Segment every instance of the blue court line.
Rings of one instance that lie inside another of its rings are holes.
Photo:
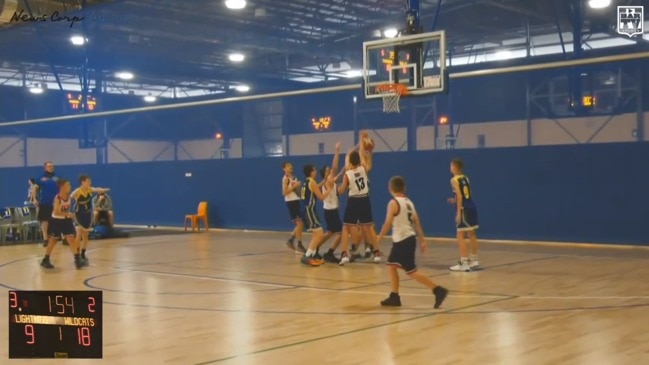
[[[397,324],[409,322],[431,317],[456,311],[485,305],[516,298],[517,297],[510,297],[506,298],[501,298],[483,303],[470,305],[446,311],[436,312],[405,319],[379,324],[339,333],[315,338],[273,347],[247,353],[194,364],[197,365],[206,365],[238,358],[277,350],[306,344],[328,339],[366,331]],[[397,314],[401,314],[401,312],[394,311]]]

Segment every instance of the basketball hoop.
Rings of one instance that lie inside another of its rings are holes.
[[[383,112],[388,113],[400,113],[400,100],[401,96],[406,95],[409,89],[404,85],[399,83],[392,83],[390,84],[384,84],[376,86],[376,91],[381,94],[383,101]]]

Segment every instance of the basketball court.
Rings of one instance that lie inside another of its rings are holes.
[[[649,349],[646,331],[649,296],[643,295],[649,251],[645,249],[485,243],[481,258],[487,264],[483,270],[469,274],[448,272],[447,268],[456,258],[456,248],[448,242],[432,241],[429,254],[420,256],[419,267],[452,291],[441,309],[432,310],[432,296],[417,284],[403,279],[401,308],[382,308],[378,304],[390,291],[384,264],[362,263],[341,267],[329,264],[314,269],[296,264],[297,258],[282,246],[284,235],[262,232],[222,231],[191,235],[169,235],[106,241],[93,245],[89,270],[75,270],[68,252],[60,248],[52,259],[58,269],[44,273],[38,266],[40,251],[36,246],[4,246],[0,270],[1,286],[12,289],[49,290],[102,290],[104,294],[104,360],[56,360],[57,364],[137,364],[142,362],[161,364],[299,364],[309,361],[320,364],[421,364],[425,363],[546,364],[604,364],[643,363]],[[7,343],[7,321],[0,326],[0,342]],[[3,290],[0,311],[7,311],[7,293]],[[38,360],[12,360],[19,364],[39,364]],[[0,357],[8,357],[4,346]]]
[[[448,267],[457,262],[458,250],[453,239],[431,238],[428,254],[417,254],[417,267],[450,291],[441,309],[433,309],[433,295],[401,272],[400,294],[403,305],[398,308],[382,307],[381,302],[391,291],[385,263],[373,263],[370,259],[343,266],[328,264],[313,268],[300,264],[300,257],[283,246],[293,225],[274,216],[286,214],[279,194],[279,160],[259,162],[264,157],[306,162],[317,148],[322,161],[330,161],[331,146],[342,139],[345,150],[359,143],[359,105],[372,101],[374,109],[391,115],[384,120],[385,134],[406,139],[396,151],[388,145],[402,142],[371,132],[385,153],[373,161],[385,161],[380,172],[372,172],[380,192],[372,190],[374,207],[380,207],[381,215],[374,217],[377,228],[383,223],[384,205],[389,199],[385,187],[390,176],[407,172],[414,190],[425,199],[420,205],[426,232],[449,226],[450,238],[457,227],[453,226],[453,212],[446,214],[444,201],[449,192],[447,156],[434,150],[455,149],[462,121],[454,125],[450,93],[454,79],[562,69],[566,90],[554,94],[554,84],[538,81],[550,90],[547,100],[558,100],[571,115],[587,119],[598,95],[585,95],[598,78],[578,68],[597,64],[615,77],[601,79],[606,92],[613,90],[612,104],[633,100],[628,94],[642,89],[623,85],[622,66],[617,74],[610,64],[649,59],[649,51],[583,58],[578,57],[539,64],[501,65],[451,72],[451,53],[462,48],[447,42],[448,31],[436,26],[442,1],[437,2],[437,11],[421,22],[419,1],[409,0],[393,37],[375,36],[360,41],[355,53],[363,69],[353,69],[351,60],[347,72],[359,74],[357,80],[319,88],[296,88],[252,95],[242,95],[252,89],[237,78],[250,81],[253,77],[238,68],[245,54],[230,54],[227,66],[220,65],[228,83],[195,82],[224,95],[198,94],[191,101],[105,110],[93,108],[102,100],[93,98],[89,109],[89,64],[86,52],[79,96],[67,95],[85,114],[44,114],[28,120],[9,120],[0,127],[24,128],[85,119],[80,138],[75,125],[60,146],[68,146],[79,138],[72,154],[91,151],[67,164],[69,177],[79,173],[72,166],[82,165],[102,186],[111,186],[116,204],[122,203],[115,216],[126,221],[147,218],[153,227],[181,219],[186,207],[207,199],[225,227],[275,227],[276,231],[210,229],[208,232],[185,233],[174,227],[143,230],[130,238],[90,241],[88,268],[76,269],[67,247],[57,247],[51,261],[57,268],[45,271],[38,265],[44,251],[39,243],[0,246],[0,312],[22,311],[26,304],[12,305],[9,291],[103,291],[102,360],[56,359],[56,364],[138,364],[207,365],[207,364],[291,365],[291,364],[379,364],[426,365],[427,364],[547,365],[546,364],[644,364],[649,357],[649,292],[645,281],[649,277],[649,246],[482,240],[479,230],[480,262],[484,265],[472,272],[450,272]],[[550,214],[561,215],[565,181],[553,176],[556,165],[572,163],[561,155],[539,151],[538,156],[512,158],[506,169],[523,171],[522,165],[544,165],[506,178],[501,155],[490,155],[491,163],[475,163],[485,194],[475,200],[489,201],[485,213],[491,223],[520,231],[503,233],[531,239],[524,227],[539,228]],[[553,144],[532,142],[532,75],[516,85],[526,88],[526,122],[515,133],[492,133],[503,140],[521,137],[519,144],[495,144],[496,147],[529,147]],[[557,219],[557,233],[547,224],[547,236],[599,234],[598,221],[573,213]],[[611,227],[611,236],[626,238],[627,226],[637,224],[621,218],[619,223],[598,216],[604,189],[583,192],[584,200],[574,199],[581,212],[592,213]],[[141,140],[125,138],[119,148],[110,140],[109,125],[114,122],[116,133],[141,114],[150,126],[132,133],[147,136]],[[636,119],[625,120],[625,126],[636,129],[612,142],[643,142],[641,96],[637,110],[625,111]],[[300,103],[312,109],[295,117],[316,130],[296,128],[303,138],[290,153],[289,111],[296,111]],[[241,117],[241,135],[223,142],[225,130],[212,120],[215,116]],[[291,57],[270,58],[279,54],[277,49],[251,56],[248,72],[255,71],[254,62],[288,65]],[[577,171],[578,189],[588,190],[602,175],[599,166]],[[38,164],[29,164],[24,150],[12,168],[34,167],[63,149],[50,146],[39,151]],[[350,92],[330,101],[331,109],[317,109],[323,102],[287,98],[311,94]],[[131,146],[156,164],[139,169],[122,149]],[[476,102],[465,109],[479,109],[478,103],[501,85],[493,81],[481,94],[456,94]],[[45,323],[18,321],[16,316],[0,322],[0,343],[9,344],[9,323]],[[9,348],[0,346],[1,363],[40,364],[48,360],[9,360]],[[211,138],[201,157],[194,158],[182,142],[200,149],[202,133]],[[467,128],[477,147],[486,147],[486,134],[475,126]],[[28,350],[36,347],[33,332],[26,332],[19,345]],[[565,154],[584,166],[586,152],[570,150]],[[141,181],[155,181],[148,195],[132,187]],[[619,204],[608,214],[628,204],[627,193],[609,197]],[[516,180],[522,186],[516,197],[502,186]],[[584,124],[595,131],[590,141],[614,118],[612,116],[600,128],[587,120]],[[214,72],[214,63],[195,61],[202,72]],[[182,122],[199,132],[183,140]],[[187,110],[226,105],[219,111],[202,109],[195,118]],[[217,167],[189,160],[227,160]],[[132,47],[143,47],[148,40],[128,37]],[[39,130],[35,135],[43,146],[51,133]],[[321,44],[335,45],[318,39],[310,49],[322,53]],[[385,157],[389,152],[400,152],[403,146],[410,156]],[[430,160],[436,159],[435,180],[428,174]],[[249,150],[261,151],[246,156],[243,141],[250,137]],[[185,47],[186,34],[174,39],[179,49]],[[192,23],[196,8],[187,13],[183,25]],[[165,141],[145,139],[161,130]],[[266,10],[255,9],[253,19],[266,17]],[[381,252],[390,252],[390,241],[381,242]],[[329,125],[354,124],[341,132]],[[44,81],[29,86],[42,94]],[[83,343],[80,328],[78,349],[91,346]],[[205,39],[211,33],[209,28],[200,28]],[[516,109],[515,100],[501,109]],[[394,119],[407,108],[406,119]],[[535,184],[542,180],[555,190]],[[647,206],[641,200],[627,206]],[[629,241],[639,241],[636,229]],[[123,92],[124,101],[136,92]],[[262,81],[274,80],[267,71]],[[164,116],[159,111],[181,110]],[[417,116],[417,108],[430,110]],[[303,240],[306,246],[311,238],[307,233]],[[58,341],[65,343],[60,327]],[[318,73],[310,68],[303,76]],[[102,82],[95,80],[100,95]],[[527,39],[528,58],[532,43]],[[557,203],[545,202],[563,196]],[[635,11],[626,15],[639,19]],[[290,43],[297,48],[307,43]],[[242,20],[246,27],[255,22]],[[111,161],[108,156],[124,155]],[[326,64],[318,72],[327,73]],[[619,106],[611,105],[606,114]]]

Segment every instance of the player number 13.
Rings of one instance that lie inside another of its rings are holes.
[[[363,190],[366,186],[365,182],[363,177],[362,177],[355,179],[355,183],[358,189],[359,190]]]

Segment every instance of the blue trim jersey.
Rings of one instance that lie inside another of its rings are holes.
[[[75,213],[82,214],[88,214],[92,212],[92,201],[93,195],[91,191],[87,193],[87,195],[82,192],[78,193],[76,201],[76,208]]]
[[[312,181],[315,185],[315,180],[308,178],[302,183],[300,191],[301,204],[302,210],[301,214],[307,230],[311,230],[320,229],[321,226],[316,207],[317,196],[315,194],[311,189],[309,185]]]
[[[301,204],[303,211],[315,211],[316,203],[317,199],[314,194],[311,190],[309,186],[310,182],[313,181],[311,178],[307,178],[302,184],[300,192]]]
[[[476,205],[473,199],[473,195],[468,177],[464,175],[453,176],[452,180],[457,181],[459,189],[459,193],[462,197],[462,208],[466,209],[467,208],[475,209]]]

